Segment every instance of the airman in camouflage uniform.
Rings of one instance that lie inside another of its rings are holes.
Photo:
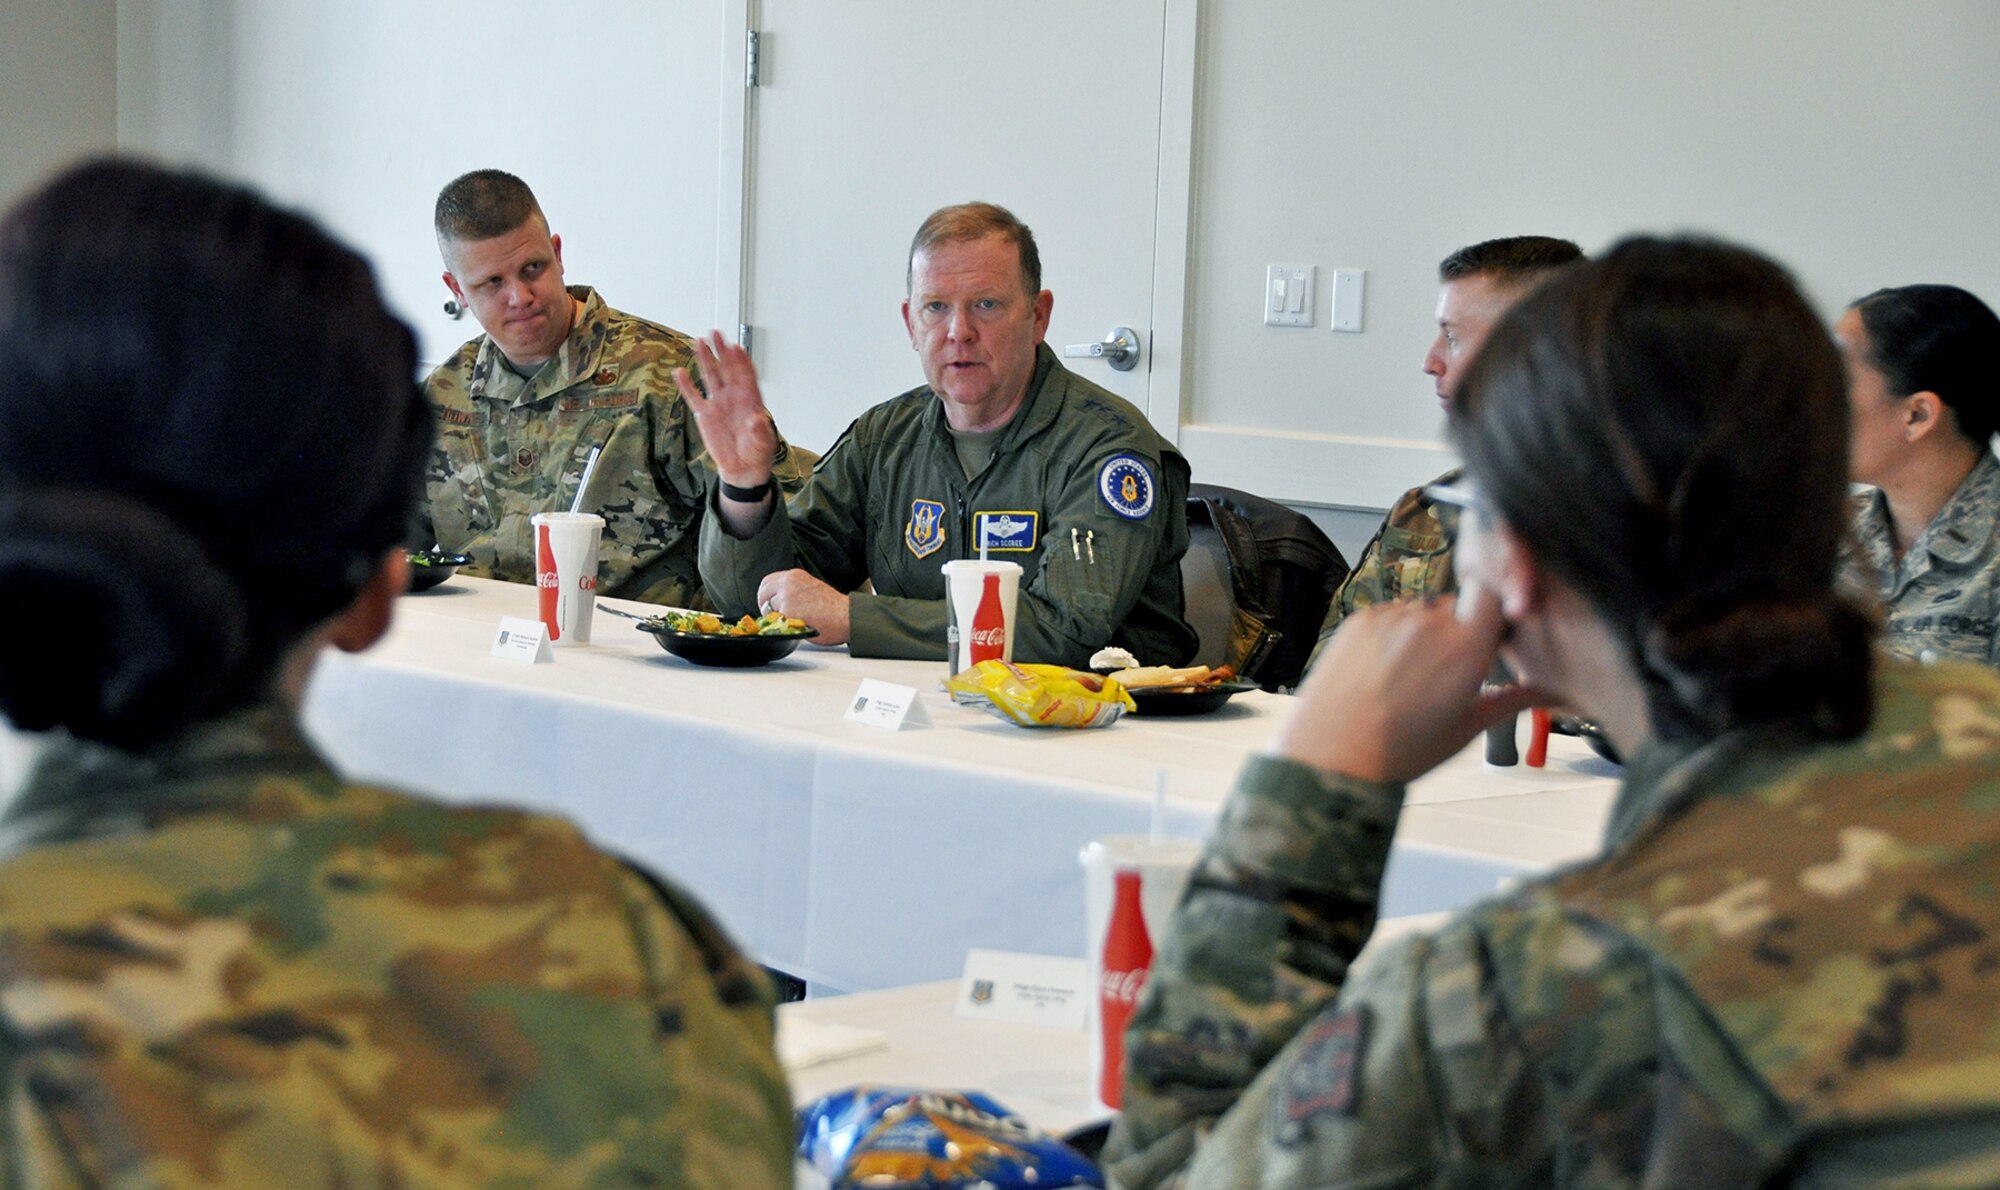
[[[675,330],[613,310],[588,286],[570,287],[577,311],[573,328],[556,353],[528,377],[514,371],[489,335],[473,339],[433,372],[426,385],[438,418],[438,440],[427,482],[430,529],[439,547],[471,556],[462,573],[524,583],[535,582],[532,515],[569,508],[592,448],[602,450],[579,509],[605,517],[598,586],[603,595],[677,606],[703,605],[698,565],[699,526],[713,472],[696,429],[671,379],[674,368],[694,366],[689,339]],[[809,474],[814,454],[786,444],[781,436],[772,469],[782,491],[795,491]]]
[[[1873,488],[1857,499],[1856,533],[1886,612],[1883,645],[1900,656],[1921,660],[1950,656],[2000,666],[2000,462],[1988,451],[1982,451],[1972,471],[1899,561],[1894,555],[1894,533],[1885,494]]]
[[[1736,730],[1697,747],[1655,744],[1633,758],[1599,857],[1460,915],[1433,936],[1406,939],[1348,971],[1367,931],[1404,789],[1354,780],[1275,758],[1254,761],[1241,778],[1163,948],[1128,1041],[1126,1108],[1106,1157],[1120,1187],[1685,1186],[1992,1186],[2000,1177],[2000,902],[1993,890],[2000,845],[2000,676],[1954,662],[1923,668],[1885,659],[1877,669],[1874,719],[1864,736],[1842,743],[1804,743],[1773,728]]]
[[[6,1185],[226,1187],[790,1187],[790,1106],[773,1051],[768,982],[686,895],[594,849],[564,821],[501,809],[454,808],[342,782],[302,740],[289,713],[269,706],[207,724],[177,743],[139,755],[72,741],[53,744],[4,818],[9,856],[0,867],[0,1065],[4,1065]]]
[[[1406,492],[1394,505],[1359,560],[1335,592],[1307,667],[1317,662],[1329,639],[1346,617],[1363,608],[1385,602],[1450,594],[1457,590],[1452,558],[1460,514],[1456,506],[1434,501],[1422,486]],[[1455,484],[1463,473],[1453,468],[1427,486]]]

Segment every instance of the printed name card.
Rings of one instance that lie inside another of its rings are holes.
[[[554,661],[554,657],[545,626],[540,620],[502,616],[490,654],[500,660],[528,664]]]
[[[1081,1031],[1085,1025],[1087,969],[1084,959],[979,949],[969,949],[954,1013],[961,1018],[997,1020]]]
[[[916,688],[894,684],[875,679],[863,679],[844,716],[847,720],[892,731],[908,725],[929,726],[931,720]]]

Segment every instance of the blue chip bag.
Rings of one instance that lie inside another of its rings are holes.
[[[798,1153],[829,1179],[832,1190],[963,1190],[974,1187],[996,1190],[1041,1190],[1048,1187],[1103,1187],[1100,1173],[1082,1154],[980,1093],[860,1085],[822,1098],[800,1110]]]

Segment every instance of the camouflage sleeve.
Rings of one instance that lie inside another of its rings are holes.
[[[1127,1034],[1128,1062],[1124,1110],[1106,1150],[1107,1166],[1122,1186],[1143,1190],[1162,1185],[1191,1158],[1200,1135],[1229,1110],[1257,1075],[1303,1026],[1334,1000],[1373,924],[1383,869],[1402,803],[1403,787],[1372,784],[1275,758],[1256,758],[1246,765],[1162,944],[1144,997]]]
[[[1379,603],[1451,593],[1456,587],[1452,563],[1457,525],[1457,510],[1434,503],[1419,487],[1400,497],[1332,599],[1307,668],[1317,663],[1331,636],[1345,619],[1358,611]]]
[[[682,1085],[674,1099],[682,1118],[671,1129],[685,1147],[682,1185],[698,1188],[789,1187],[792,1183],[793,1120],[785,1076],[776,1059],[773,996],[768,976],[741,953],[694,899],[636,866],[626,866],[626,898],[653,984],[652,993],[671,1055],[667,1067]]]

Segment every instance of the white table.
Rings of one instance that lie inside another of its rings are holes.
[[[402,599],[390,637],[366,655],[326,654],[307,694],[306,727],[348,774],[461,801],[509,801],[555,809],[580,822],[598,841],[667,873],[697,892],[754,954],[828,992],[888,987],[956,976],[968,947],[1070,955],[1082,954],[1080,846],[1099,835],[1147,830],[1156,771],[1166,773],[1168,833],[1198,837],[1205,833],[1244,758],[1264,746],[1291,699],[1252,691],[1217,713],[1194,718],[1128,718],[1103,731],[1030,731],[949,703],[936,688],[943,664],[858,659],[810,645],[771,667],[738,671],[697,667],[668,655],[629,621],[599,614],[590,646],[556,650],[554,664],[520,665],[488,656],[500,615],[533,616],[534,588],[458,577],[434,591]],[[1574,740],[1557,739],[1548,769],[1491,770],[1468,752],[1415,786],[1385,883],[1385,915],[1447,909],[1491,892],[1497,880],[1587,854],[1595,848],[1616,775]],[[842,719],[864,676],[919,688],[936,725],[888,732]]]

